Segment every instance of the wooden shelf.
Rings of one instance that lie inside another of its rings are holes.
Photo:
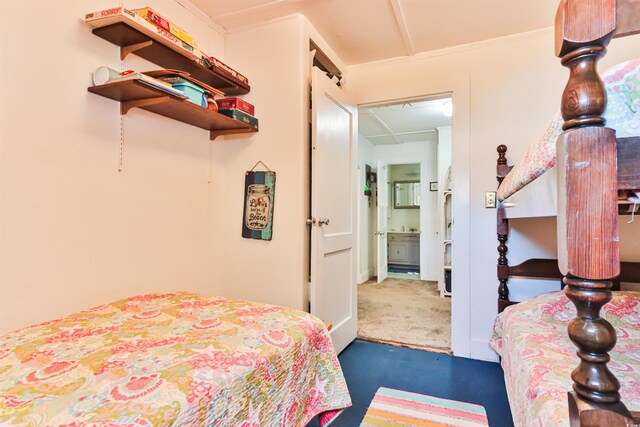
[[[210,140],[222,135],[258,132],[258,129],[246,124],[179,98],[169,93],[148,85],[137,80],[127,80],[89,87],[88,91],[120,102],[123,115],[133,108],[139,108],[185,123],[210,131]]]
[[[174,69],[187,72],[193,77],[213,87],[222,91],[227,95],[241,95],[250,92],[250,86],[233,80],[222,74],[205,67],[194,60],[170,47],[160,38],[147,35],[135,29],[123,21],[101,27],[95,28],[91,31],[96,35],[120,47],[122,60],[131,52],[166,69]]]

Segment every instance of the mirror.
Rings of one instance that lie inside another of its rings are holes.
[[[420,181],[394,181],[394,208],[399,209],[417,209],[420,205]]]

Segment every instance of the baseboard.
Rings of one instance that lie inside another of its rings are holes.
[[[373,277],[374,277],[373,270],[374,269],[369,269],[369,270],[360,274],[358,280],[358,284],[363,283],[369,280]]]
[[[488,340],[472,339],[470,347],[470,358],[481,360],[493,362],[498,362],[499,358],[497,354],[489,347]]]
[[[429,273],[424,273],[423,275],[422,271],[420,275],[420,280],[427,281],[438,281],[438,277]]]

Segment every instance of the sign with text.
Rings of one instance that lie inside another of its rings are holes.
[[[271,171],[247,171],[245,175],[244,198],[242,237],[247,238],[263,240],[271,240],[272,234],[276,173]]]

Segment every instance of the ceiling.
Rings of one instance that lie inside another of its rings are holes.
[[[216,23],[228,31],[267,21],[293,13],[303,13],[346,64],[350,65],[396,57],[408,56],[427,51],[519,33],[553,26],[558,0],[189,0]]]
[[[443,112],[443,104],[451,102],[451,98],[442,98],[420,101],[415,101],[382,106],[371,106],[359,107],[359,133],[375,145],[386,144],[396,144],[410,142],[437,142],[437,136],[436,127],[451,125],[451,117],[446,116]]]

